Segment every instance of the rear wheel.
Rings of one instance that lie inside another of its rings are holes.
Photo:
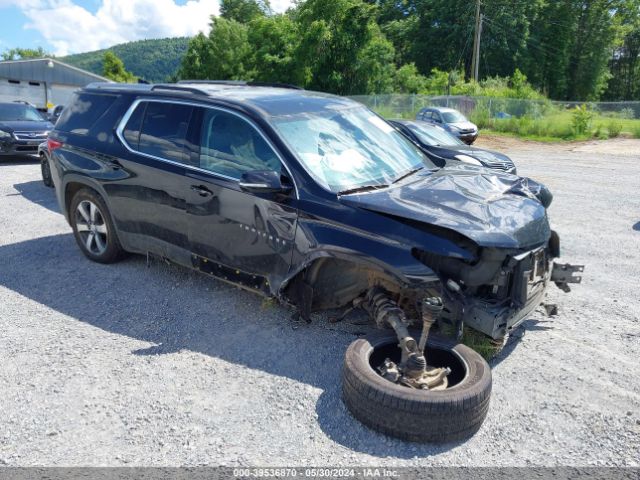
[[[40,155],[41,172],[44,185],[48,187],[54,187],[52,180],[50,166],[47,157],[43,154]]]
[[[73,198],[70,208],[70,219],[77,244],[85,255],[91,260],[102,263],[112,263],[118,261],[122,256],[124,252],[118,240],[113,223],[104,200],[94,191],[87,189],[81,189]]]
[[[395,332],[379,332],[352,342],[347,350],[343,370],[343,400],[354,416],[370,428],[395,437],[418,442],[445,442],[465,439],[473,435],[482,425],[488,410],[492,383],[489,365],[479,354],[467,347],[430,334],[425,353],[428,364],[433,367],[450,367],[445,389],[421,390],[394,383],[381,375],[378,369],[389,359],[398,363],[401,354]],[[417,339],[420,332],[414,332]]]

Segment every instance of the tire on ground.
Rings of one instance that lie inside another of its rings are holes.
[[[81,250],[86,257],[96,262],[105,264],[114,263],[120,260],[126,253],[122,248],[117,235],[110,213],[106,204],[100,195],[92,189],[86,188],[82,188],[73,197],[70,205],[69,216],[70,221],[76,241]],[[95,254],[87,249],[82,240],[77,228],[76,213],[79,204],[84,200],[88,200],[97,206],[107,227],[107,249],[100,255]]]
[[[390,436],[417,442],[446,442],[466,439],[478,431],[487,414],[492,384],[490,367],[478,353],[463,345],[435,335],[430,335],[427,347],[427,360],[436,356],[454,359],[458,366],[457,383],[442,391],[432,391],[418,390],[395,384],[381,377],[369,362],[374,351],[380,352],[385,347],[393,346],[397,348],[397,336],[390,330],[372,334],[353,342],[346,351],[343,369],[343,400],[353,416],[369,427]],[[413,331],[414,338],[419,338],[420,331]]]
[[[41,172],[44,185],[48,187],[54,187],[51,176],[50,170],[50,166],[48,160],[43,153],[40,156]]]

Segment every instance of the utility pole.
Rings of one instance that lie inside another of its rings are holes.
[[[473,78],[476,82],[478,81],[479,61],[480,45],[480,41],[482,26],[483,15],[480,12],[481,4],[481,0],[476,0],[476,7],[475,28],[473,48],[472,57],[471,74]]]
[[[481,38],[482,32],[484,15],[480,13],[480,20],[478,28],[477,41],[477,50],[475,56],[476,56],[474,76],[474,80],[477,82],[479,79],[479,74],[480,52]]]

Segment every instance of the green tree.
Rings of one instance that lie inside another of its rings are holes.
[[[419,73],[417,68],[414,63],[410,63],[398,68],[396,72],[396,85],[395,90],[399,93],[405,93],[414,94],[423,93],[426,89],[426,80],[424,76]]]
[[[234,20],[240,23],[248,23],[256,18],[263,17],[271,11],[269,0],[222,0],[220,7],[220,17],[230,20]]]
[[[104,54],[103,63],[103,76],[109,79],[117,82],[128,83],[136,82],[138,80],[136,76],[126,70],[121,59],[112,52],[108,51]]]
[[[567,74],[568,80],[567,99],[590,100],[597,100],[606,87],[610,74],[608,67],[608,61],[611,56],[616,33],[615,28],[614,16],[615,2],[611,0],[584,0],[579,3],[580,10],[577,14],[578,24],[570,56]]]
[[[640,100],[640,0],[629,0],[624,2],[616,12],[617,20],[618,37],[613,55],[610,60],[610,68],[612,76],[604,95],[607,100]]]
[[[1,55],[3,61],[12,60],[32,59],[43,58],[51,58],[55,56],[50,53],[46,52],[42,47],[37,47],[36,49],[22,48],[16,48],[5,50]]]
[[[300,68],[304,68],[310,79],[306,86],[314,89],[347,95],[374,93],[379,87],[386,91],[393,82],[393,64],[394,52],[392,44],[385,38],[376,22],[376,8],[360,0],[309,0],[299,5],[293,16],[303,35],[298,53]]]
[[[248,26],[235,21],[220,17],[212,16],[211,29],[208,36],[200,34],[192,39],[177,76],[184,79],[241,80],[251,80],[253,75],[251,53],[251,49],[248,39]]]
[[[282,14],[268,17],[264,16],[256,18],[249,23],[248,38],[252,53],[252,68],[255,73],[254,79],[258,81],[288,83],[299,85],[304,85],[310,80],[305,74],[305,68],[300,66],[297,58],[301,35],[298,24],[287,15]]]

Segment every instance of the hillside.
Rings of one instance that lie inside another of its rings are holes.
[[[114,52],[124,63],[126,69],[139,77],[151,82],[160,82],[167,81],[178,70],[182,58],[188,47],[189,38],[185,37],[134,41],[114,46],[108,49]],[[60,58],[60,60],[71,65],[102,75],[102,61],[106,49],[95,51],[75,54]]]

